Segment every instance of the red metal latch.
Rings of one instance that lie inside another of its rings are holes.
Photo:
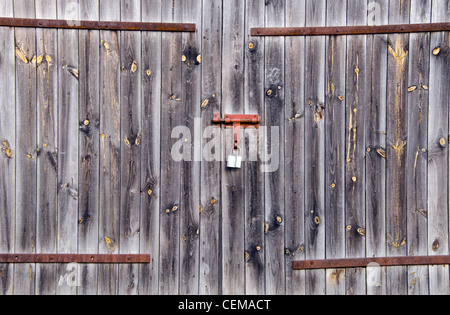
[[[240,135],[240,127],[244,127],[242,128],[255,127],[257,130],[261,122],[258,115],[233,115],[225,114],[225,118],[221,118],[220,113],[215,113],[213,121],[214,126],[219,126],[223,125],[228,126],[233,126],[234,142],[234,150],[237,150],[239,146],[238,146]]]

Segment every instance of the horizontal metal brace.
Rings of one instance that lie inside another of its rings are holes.
[[[293,270],[326,269],[355,268],[363,268],[370,267],[371,264],[376,264],[380,266],[406,266],[429,265],[445,265],[450,264],[450,256],[410,256],[406,257],[395,257],[373,258],[354,258],[340,259],[318,260],[293,261]]]
[[[172,32],[196,32],[196,25],[187,23],[157,23],[135,22],[102,21],[62,20],[36,19],[10,18],[2,18],[0,20],[0,26],[18,27],[39,28],[75,29],[88,30],[100,30],[123,31],[149,31]]]
[[[442,23],[409,24],[393,25],[367,26],[343,26],[321,27],[292,27],[270,28],[251,28],[251,36],[314,36],[337,35],[360,35],[381,34],[404,33],[436,32],[445,31],[450,31],[450,23],[446,22]]]
[[[44,264],[51,263],[72,263],[95,264],[133,264],[150,263],[150,255],[141,255],[143,254],[135,255],[103,254],[0,254],[0,263],[40,263]]]

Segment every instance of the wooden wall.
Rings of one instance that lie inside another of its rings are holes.
[[[450,32],[395,35],[297,37],[251,37],[251,27],[316,26],[450,22],[450,0],[15,0],[0,1],[0,16],[51,19],[197,23],[197,33],[127,32],[12,28],[0,27],[0,253],[150,253],[150,265],[48,265],[32,264],[0,265],[0,294],[431,294],[450,294],[449,266],[394,267],[305,271],[292,271],[292,260],[338,258],[449,254],[449,170]],[[221,145],[212,152],[219,158],[229,154],[231,138],[230,133],[205,133],[215,112],[231,114],[259,114],[271,141],[264,147],[261,132],[248,131],[242,146],[244,152],[258,144],[259,161],[245,161],[241,170],[226,169],[226,162],[199,160],[213,137],[220,137]],[[192,134],[181,138],[191,146],[191,160],[174,161],[171,152],[180,135],[172,131],[178,126],[187,126]],[[280,163],[273,170],[266,166],[278,156]]]

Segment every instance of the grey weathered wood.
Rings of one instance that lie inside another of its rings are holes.
[[[305,87],[304,78],[305,36],[298,38],[285,38],[285,45],[285,151],[285,222],[285,254],[286,294],[295,295],[305,293],[305,271],[292,271],[293,260],[305,258],[304,245],[304,206],[305,194],[304,190],[305,172],[304,162],[305,146],[305,102],[304,91]],[[293,26],[305,26],[305,15],[306,1],[291,0],[286,2],[285,23],[287,27]]]
[[[36,33],[34,29],[22,28],[24,29],[15,29],[15,55],[16,107],[16,148],[13,153],[15,157],[15,172],[16,176],[15,187],[16,202],[15,217],[15,240],[14,250],[18,253],[34,253],[36,249],[36,226],[37,214],[35,210],[37,203],[37,171],[36,156],[37,152],[36,135],[37,121],[36,64],[32,62],[36,54]],[[26,264],[14,266],[14,294],[35,294],[35,264]],[[15,0],[14,5],[14,17],[27,18],[35,18],[35,0]]]
[[[265,261],[266,275],[266,293],[271,295],[278,294],[285,294],[284,233],[285,208],[284,201],[285,194],[284,189],[284,163],[276,163],[276,161],[284,161],[284,144],[285,112],[284,92],[285,88],[284,69],[284,38],[267,37],[265,41],[265,88],[266,92],[265,99],[265,124],[269,135],[265,144],[269,148],[274,148],[277,142],[279,148],[278,152],[271,152],[272,156],[268,170],[264,175],[265,187],[265,219],[268,227],[265,236],[265,247],[266,257]],[[285,1],[277,0],[266,4],[266,27],[283,25],[285,20]],[[272,128],[279,128],[279,135],[276,139],[272,133]]]
[[[367,151],[366,160],[366,253],[368,257],[386,257],[386,230],[385,223],[386,201],[386,129],[387,57],[388,52],[387,45],[387,35],[372,35],[367,37],[368,68],[370,72],[368,99],[366,114],[367,119],[365,124],[366,140]],[[385,267],[381,268],[373,268],[367,271],[367,293],[371,295],[386,294]],[[374,2],[368,1],[369,23],[388,24],[388,0],[378,0]]]
[[[158,277],[159,270],[160,196],[160,155],[161,101],[161,33],[145,32],[142,35],[142,59],[141,64],[142,90],[141,94],[142,100],[142,107],[141,172],[141,215],[140,244],[141,252],[150,254],[151,264],[140,266],[139,294],[158,294],[159,290]],[[161,21],[161,2],[154,0],[142,0],[142,22],[150,21],[157,22]]]
[[[222,278],[223,294],[245,294],[245,258],[244,225],[241,223],[245,221],[244,196],[245,191],[243,170],[227,169],[225,161],[222,165],[222,198],[221,202],[222,206]],[[237,0],[223,2],[223,30],[228,30],[223,33],[222,70],[222,114],[242,114],[244,110],[244,91],[242,82],[244,77],[244,57],[242,53],[244,48],[244,37],[245,27],[244,22],[245,2]],[[226,156],[231,153],[233,145],[232,132],[228,129],[222,140],[222,157],[226,160]]]
[[[182,2],[182,23],[193,23],[197,25],[195,33],[182,34],[182,77],[183,86],[181,96],[184,106],[183,110],[184,124],[191,132],[191,161],[183,161],[181,167],[181,195],[180,208],[183,209],[180,220],[180,231],[181,235],[180,246],[180,294],[187,295],[197,295],[199,291],[199,220],[201,156],[201,121],[200,117],[201,109],[201,84],[202,41],[201,16],[202,2],[198,0],[188,0]]]
[[[407,162],[407,223],[408,255],[418,256],[427,254],[427,217],[428,213],[427,160],[428,132],[429,82],[430,33],[410,34],[410,52],[408,80],[408,126],[415,126],[408,129]],[[428,294],[429,290],[428,281],[428,267],[421,266],[417,267],[408,267],[408,295]],[[431,1],[418,1],[412,0],[410,23],[431,23]]]
[[[406,255],[407,244],[406,217],[407,212],[406,203],[406,167],[407,133],[408,129],[407,122],[407,86],[409,51],[409,34],[393,34],[388,37],[387,108],[387,146],[386,150],[387,168],[386,184],[388,188],[386,196],[387,201],[386,216],[387,250],[389,256]],[[388,283],[387,284],[388,294],[407,294],[407,267],[388,267],[387,272]],[[389,7],[389,24],[409,23],[410,1],[391,1]]]
[[[221,291],[221,237],[220,233],[221,185],[220,187],[222,146],[215,146],[214,150],[205,146],[210,142],[220,138],[220,129],[216,128],[209,133],[207,128],[211,126],[211,120],[214,114],[221,112],[221,84],[221,63],[217,61],[221,59],[222,49],[222,1],[218,0],[204,1],[202,14],[210,16],[210,19],[203,19],[202,31],[203,35],[202,48],[202,103],[201,107],[202,129],[202,147],[204,153],[201,165],[200,234],[200,254],[199,295],[218,295]],[[220,159],[206,159],[205,155],[213,155],[214,152]]]
[[[326,224],[325,211],[325,126],[324,118],[325,112],[325,59],[326,39],[322,37],[307,37],[306,42],[305,73],[305,146],[309,152],[305,156],[305,250],[307,259],[325,259],[325,228]],[[325,26],[326,21],[326,0],[306,0],[306,26]],[[322,270],[306,271],[306,294],[325,294],[325,280],[326,272]]]
[[[4,89],[0,96],[0,168],[0,251],[6,253],[14,252],[14,231],[15,197],[15,167],[16,145],[15,139],[16,125],[15,115],[16,111],[15,104],[15,62],[14,29],[4,27],[0,29],[0,80],[4,85]],[[13,292],[13,265],[0,265],[1,275],[0,280],[0,294],[5,295],[11,295]],[[13,2],[9,0],[0,2],[0,16],[9,17],[13,17]]]
[[[326,142],[325,202],[326,228],[326,259],[345,258],[345,182],[346,144],[346,129],[345,125],[346,109],[346,67],[346,50],[347,36],[328,36],[326,50],[327,56],[326,63],[326,104],[325,108]],[[347,11],[347,1],[327,1],[327,26],[346,25]],[[327,270],[326,293],[332,295],[345,294],[345,269]]]
[[[263,164],[257,156],[258,149],[263,143],[258,140],[258,130],[254,129],[247,129],[245,132],[246,137],[245,149],[247,161],[244,168],[246,185],[245,196],[245,259],[246,263],[245,276],[245,293],[258,295],[265,294],[266,290],[265,277],[266,271],[265,260],[264,221],[265,223],[264,210],[264,175],[261,168]],[[264,1],[258,0],[254,1],[246,1],[246,17],[245,30],[246,34],[244,50],[245,56],[244,85],[244,114],[259,114],[263,120],[265,122],[264,107],[264,39],[260,38],[254,38],[250,36],[250,28],[264,25],[265,7]]]
[[[366,36],[350,36],[347,41],[347,60],[346,125],[346,173],[345,177],[346,195],[345,201],[346,209],[345,213],[346,235],[346,257],[358,258],[365,257],[366,214],[365,209],[365,157],[366,153],[365,138],[365,116],[367,100],[367,80],[369,72],[367,66]],[[347,3],[347,26],[367,25],[367,5],[366,1],[352,0]],[[360,295],[365,294],[366,288],[365,280],[366,276],[364,269],[346,270],[346,293]]]
[[[57,253],[77,253],[78,210],[78,132],[79,134],[78,102],[79,98],[78,89],[79,74],[78,69],[78,30],[58,30],[58,72],[59,90],[58,99],[59,103],[58,114],[58,217],[57,232],[58,230]],[[60,19],[79,20],[79,15],[78,3],[70,0],[58,0],[57,5],[57,17]],[[58,283],[57,294],[76,294],[76,287],[69,285],[69,281],[62,284]],[[67,273],[68,265],[58,265],[58,276],[64,277]]]
[[[448,173],[449,165],[448,161],[449,155],[448,150],[449,118],[448,120],[450,99],[448,89],[450,78],[449,63],[450,39],[449,32],[431,33],[430,75],[429,90],[430,99],[428,137],[428,255],[444,255],[449,253],[448,194],[448,184],[449,180]],[[449,266],[429,266],[429,278],[430,294],[450,294],[449,271]],[[450,20],[450,0],[432,1],[432,22],[446,21]],[[440,46],[440,50],[435,49]]]
[[[57,42],[57,30],[36,29],[37,57],[36,62],[37,72],[37,143],[39,154],[37,154],[37,240],[36,244],[38,253],[55,253],[57,248],[57,220],[58,162],[57,158],[58,138],[58,65]],[[41,295],[55,294],[57,279],[56,265],[38,265],[36,267],[36,294]],[[38,1],[36,3],[36,18],[56,19],[57,15],[56,1]]]
[[[181,69],[182,58],[181,53],[182,35],[166,33],[162,35],[162,75],[161,79],[164,84],[162,84],[161,143],[161,187],[160,250],[159,274],[160,294],[179,294],[180,260],[180,218],[180,212],[187,210],[180,208],[181,187],[180,182],[181,163],[172,158],[172,147],[176,140],[172,139],[172,132],[175,127],[182,125],[185,117],[182,117],[184,110],[181,96],[182,94]],[[162,20],[169,22],[180,22],[182,14],[180,3],[164,0],[162,4]]]
[[[120,59],[121,75],[120,79],[121,109],[120,117],[121,121],[121,197],[120,220],[120,253],[125,254],[139,253],[140,211],[141,140],[142,136],[141,119],[141,73],[142,69],[141,60],[141,33],[121,31],[120,36]],[[139,265],[119,265],[119,294],[138,294]],[[121,21],[132,22],[141,22],[141,0],[121,0]]]
[[[99,233],[99,205],[100,143],[100,105],[99,101],[100,59],[100,31],[79,31],[79,161],[79,198],[78,221],[78,252],[82,254],[89,254],[98,253]],[[79,283],[78,294],[85,295],[93,295],[97,293],[97,265],[79,265]],[[99,20],[99,0],[79,0],[79,17],[83,20]]]
[[[118,253],[120,237],[120,225],[119,227],[121,182],[120,171],[121,160],[120,149],[121,144],[120,115],[121,110],[120,101],[120,58],[119,33],[111,31],[100,31],[100,135],[100,187],[99,202],[100,206],[99,213],[99,253],[104,254]],[[98,275],[98,293],[103,295],[108,294],[117,294],[118,267],[114,265],[99,266]],[[100,0],[100,20],[120,20],[120,0]]]

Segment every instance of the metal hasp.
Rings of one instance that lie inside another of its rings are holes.
[[[72,263],[95,264],[143,264],[150,263],[150,255],[137,254],[139,255],[132,254],[128,255],[116,254],[0,254],[0,263],[16,263],[20,264],[29,263],[40,263],[44,264],[51,263]]]
[[[18,27],[39,28],[75,29],[90,30],[100,30],[123,31],[149,31],[172,32],[196,32],[196,25],[191,23],[158,23],[136,22],[101,21],[82,21],[60,20],[38,19],[10,18],[2,18],[0,20],[0,26]]]
[[[338,35],[359,35],[382,34],[405,33],[435,32],[446,31],[450,31],[450,22],[444,22],[442,23],[408,24],[395,25],[365,26],[341,26],[319,27],[290,27],[268,28],[251,28],[251,36],[315,36]]]
[[[213,120],[214,126],[219,127],[222,125],[229,126],[233,126],[234,144],[234,150],[238,150],[239,146],[240,130],[241,126],[243,128],[253,127],[258,129],[261,122],[258,115],[233,115],[225,114],[225,118],[221,118],[220,113],[215,113]]]
[[[373,258],[352,258],[342,259],[320,260],[293,261],[293,270],[326,269],[356,268],[365,268],[370,267],[370,264],[377,264],[380,266],[406,266],[429,265],[445,265],[450,264],[450,256],[409,256],[405,257],[395,257]]]

